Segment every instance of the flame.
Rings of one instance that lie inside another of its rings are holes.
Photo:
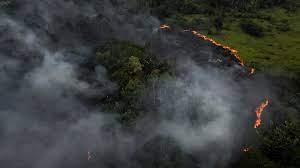
[[[261,115],[264,110],[268,105],[269,104],[269,100],[267,98],[265,101],[261,103],[259,107],[257,107],[256,112],[256,114],[257,118],[254,125],[254,128],[258,128],[260,126],[261,122]]]
[[[161,26],[160,24],[160,29],[170,29],[170,26],[166,25],[167,24],[162,24]]]
[[[230,51],[233,56],[238,60],[240,65],[243,66],[245,66],[244,62],[238,54],[238,52],[237,50],[225,45],[223,45],[220,43],[211,38],[208,37],[194,30],[182,30],[185,32],[190,32],[198,37],[215,45],[216,46],[222,47],[224,49]],[[257,128],[261,123],[261,115],[264,110],[268,105],[269,104],[269,100],[267,98],[265,101],[261,103],[261,104],[256,110],[256,114],[257,118],[255,123],[254,128]],[[164,24],[159,27],[162,29],[170,29],[170,26]],[[254,68],[250,68],[249,73],[249,75],[251,75],[255,73],[255,69]],[[250,148],[244,148],[243,150],[244,152],[248,152]]]
[[[222,48],[231,52],[234,57],[238,60],[240,65],[244,66],[244,62],[238,54],[238,51],[228,46],[224,45],[223,45],[220,43],[216,41],[211,38],[208,37],[196,31],[192,30],[193,31],[189,31],[191,32],[198,37],[206,41],[208,41],[215,45],[216,46],[222,47]],[[188,31],[190,30],[186,30],[184,31]]]
[[[250,75],[254,74],[255,73],[255,69],[253,68],[251,68],[250,71]]]
[[[206,41],[208,41],[215,45],[216,46],[222,47],[222,48],[231,52],[234,57],[238,60],[240,65],[245,67],[244,62],[238,54],[238,51],[237,50],[225,45],[223,45],[220,43],[211,38],[208,37],[194,30],[182,30],[185,32],[190,32],[200,38]],[[162,29],[170,29],[170,26],[164,24],[159,27]],[[250,74],[254,73],[253,69],[251,71],[252,73]]]
[[[250,148],[248,147],[246,147],[241,150],[244,152],[249,152],[250,150]]]

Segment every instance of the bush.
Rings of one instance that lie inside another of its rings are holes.
[[[277,31],[278,30],[284,32],[290,31],[291,29],[291,28],[288,22],[283,23],[285,22],[283,22],[279,24],[276,26]]]
[[[169,70],[166,62],[158,59],[154,54],[148,53],[144,47],[136,45],[130,42],[114,40],[98,48],[96,54],[96,63],[104,66],[108,70],[107,72],[110,79],[117,83],[119,87],[117,91],[111,95],[111,101],[106,105],[111,111],[115,111],[121,114],[120,120],[124,123],[130,123],[134,121],[142,112],[140,96],[142,95],[147,83],[147,79],[149,79],[154,75],[158,76]],[[116,102],[111,104],[110,102]]]
[[[218,17],[214,19],[213,23],[215,27],[218,32],[222,30],[223,28],[223,18],[222,17]]]
[[[275,6],[280,6],[288,10],[289,11],[295,12],[296,10],[299,6],[299,2],[296,1],[298,0],[259,0],[258,3],[260,4],[258,4],[260,8],[269,8]]]
[[[18,4],[16,0],[0,0],[0,10],[6,12],[8,14],[13,14],[16,10],[17,9],[19,4]]]
[[[264,36],[263,27],[253,22],[249,21],[243,21],[240,25],[241,29],[246,33],[253,36],[260,37]]]
[[[300,131],[298,126],[294,123],[286,121],[284,123],[265,132],[263,132],[261,139],[262,144],[261,147],[262,151],[269,159],[282,165],[294,167],[296,167],[300,166],[299,158],[300,150]]]

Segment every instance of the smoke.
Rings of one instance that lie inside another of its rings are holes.
[[[154,39],[159,33],[159,21],[151,15],[131,10],[136,10],[133,3],[127,1],[89,0],[85,1],[73,0],[24,0],[16,2],[16,8],[12,14],[1,13],[0,20],[0,132],[0,165],[4,167],[23,168],[31,167],[35,168],[84,167],[142,167],[153,164],[151,159],[156,160],[160,157],[171,157],[165,160],[170,161],[178,151],[174,149],[180,148],[184,153],[193,155],[197,159],[184,158],[188,163],[178,164],[184,167],[189,167],[199,165],[206,167],[225,167],[241,143],[244,130],[249,123],[249,113],[257,102],[255,97],[266,93],[260,91],[264,86],[253,85],[251,81],[237,81],[234,75],[235,67],[225,69],[202,65],[203,61],[211,59],[212,55],[219,57],[203,44],[196,49],[194,41],[188,42],[184,40],[169,41],[165,39],[168,47],[164,48]],[[128,130],[115,121],[117,116],[105,112],[100,102],[96,105],[92,105],[85,102],[85,98],[102,98],[118,90],[117,84],[107,78],[107,70],[101,65],[86,67],[82,65],[92,62],[94,48],[112,39],[127,40],[143,45],[152,40],[152,49],[168,56],[174,54],[172,58],[178,59],[175,68],[176,78],[159,78],[154,91],[147,87],[150,94],[144,95],[144,104],[152,104],[148,108],[152,113],[137,121],[136,130]],[[199,55],[204,57],[199,65],[199,60],[193,59]],[[149,145],[158,151],[148,151]],[[88,152],[92,159],[88,160]],[[165,147],[155,146],[159,144]],[[174,38],[178,36],[169,35]]]
[[[251,108],[247,107],[243,99],[243,95],[238,84],[227,71],[223,71],[213,68],[202,68],[198,66],[192,61],[187,61],[186,66],[179,68],[185,73],[178,76],[176,79],[163,81],[157,97],[160,101],[159,109],[161,121],[160,126],[161,134],[166,134],[172,137],[181,145],[183,149],[189,153],[198,153],[201,157],[201,165],[205,167],[224,167],[231,157],[232,153],[232,149],[236,148],[240,142],[239,134],[243,134],[243,128],[245,128],[249,116],[247,115]]]
[[[99,65],[96,72],[88,74],[90,81],[80,79],[80,75],[84,72],[79,65],[89,59],[89,55],[93,48],[88,47],[89,39],[84,40],[68,28],[61,28],[68,22],[74,24],[78,17],[90,17],[93,13],[91,6],[79,6],[70,1],[23,1],[17,2],[19,7],[14,15],[1,14],[0,18],[1,36],[0,40],[1,46],[0,58],[1,62],[0,71],[0,91],[1,95],[0,112],[1,127],[0,132],[1,140],[0,165],[6,167],[62,167],[66,166],[81,167],[87,163],[87,154],[101,144],[110,145],[105,141],[110,139],[108,135],[104,136],[105,131],[101,130],[104,125],[114,125],[113,117],[101,114],[102,109],[85,105],[77,95],[90,96],[102,97],[116,90],[116,84],[106,79],[106,73]],[[113,149],[112,145],[109,150]]]

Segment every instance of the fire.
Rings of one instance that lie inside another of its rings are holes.
[[[202,39],[206,41],[208,41],[215,45],[216,46],[222,47],[222,48],[231,52],[234,57],[238,60],[239,60],[240,65],[244,66],[244,62],[238,54],[238,51],[228,46],[224,45],[223,45],[220,43],[216,41],[211,38],[208,37],[198,32],[193,30],[194,31],[191,31],[193,34]],[[188,31],[190,30],[186,30],[184,31]]]
[[[244,152],[249,152],[250,150],[250,148],[248,147],[246,147],[241,150]]]
[[[160,29],[170,29],[170,26],[163,24],[160,26]]]
[[[220,43],[211,38],[207,37],[207,36],[200,33],[194,30],[182,30],[185,32],[190,32],[196,36],[202,39],[211,43],[216,46],[221,47],[226,50],[231,52],[232,55],[238,60],[240,65],[243,66],[245,66],[244,62],[238,54],[238,52],[237,50],[225,45],[223,45]],[[268,106],[269,102],[267,98],[265,101],[261,103],[261,104],[256,110],[256,114],[257,118],[255,123],[254,128],[257,128],[261,123],[261,115],[264,110],[267,106]],[[159,27],[162,29],[170,29],[170,26],[164,24]],[[255,69],[254,68],[250,68],[249,71],[249,75],[251,75],[255,73]],[[244,152],[248,152],[249,150],[249,148],[247,148],[243,149]]]
[[[255,73],[255,69],[253,68],[251,68],[250,71],[250,75],[254,74]]]
[[[237,50],[225,45],[223,45],[220,43],[211,38],[208,37],[194,30],[184,30],[184,32],[190,32],[200,38],[206,41],[210,42],[216,46],[222,47],[222,48],[231,52],[234,57],[238,60],[240,65],[243,66],[244,66],[244,62],[238,54],[238,51]],[[170,26],[164,24],[159,27],[162,29],[170,29]],[[251,72],[251,74],[254,73],[254,69],[252,67]]]
[[[264,110],[268,105],[269,104],[269,100],[267,98],[265,101],[261,103],[259,107],[257,107],[256,112],[256,114],[257,118],[254,125],[254,128],[258,128],[260,126],[261,122],[261,115]]]

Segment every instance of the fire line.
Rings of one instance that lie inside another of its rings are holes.
[[[238,60],[240,65],[245,67],[244,61],[241,58],[238,54],[238,52],[237,50],[225,45],[223,45],[220,43],[194,30],[184,30],[184,32],[190,32],[196,36],[202,39],[211,43],[216,46],[221,47],[225,50],[226,50],[230,51],[233,56]],[[256,116],[257,118],[255,122],[254,127],[255,128],[259,127],[261,123],[261,115],[264,110],[268,105],[269,104],[269,100],[267,98],[265,101],[261,103],[261,105],[257,108],[255,112],[256,112]],[[166,25],[167,24],[162,24],[160,27],[160,29],[171,29],[170,26]],[[255,69],[254,68],[250,68],[249,73],[249,75],[251,75],[255,73]]]
[[[232,55],[238,60],[240,65],[243,66],[245,66],[245,63],[244,62],[238,54],[238,51],[235,49],[234,49],[231,47],[224,45],[223,45],[220,43],[211,38],[207,37],[207,36],[202,34],[197,31],[193,30],[184,30],[184,32],[190,32],[199,38],[200,38],[211,43],[216,46],[221,47],[226,50],[231,52]],[[167,24],[162,24],[160,27],[160,29],[170,29],[170,26],[166,25]],[[252,68],[250,70],[250,75],[253,74],[254,74],[255,70],[256,69]]]
[[[256,111],[256,116],[257,118],[254,125],[254,128],[258,128],[261,124],[261,115],[264,110],[268,105],[269,104],[269,100],[267,98],[265,101],[261,103],[259,107],[258,106],[256,110],[255,113]]]

